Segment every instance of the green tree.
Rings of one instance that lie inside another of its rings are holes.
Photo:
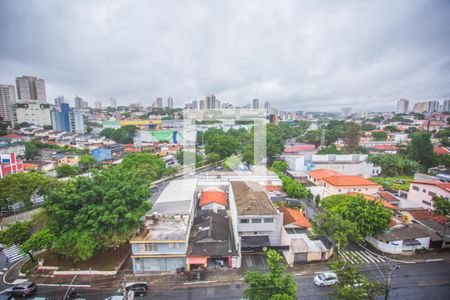
[[[100,135],[113,140],[118,143],[123,144],[131,144],[133,143],[133,139],[136,134],[138,129],[136,126],[132,125],[128,125],[117,129],[108,128],[104,129],[100,132]]]
[[[357,300],[362,300],[367,299],[372,300],[383,294],[382,284],[377,281],[370,281],[363,275],[361,273],[356,266],[340,261],[333,261],[330,265],[331,269],[335,270],[338,278],[338,283],[334,286],[335,296],[340,299]]]
[[[62,177],[68,177],[77,175],[79,172],[79,168],[75,166],[73,166],[66,164],[62,164],[56,167],[56,169],[57,177],[61,178]]]
[[[85,171],[88,170],[93,167],[97,164],[97,161],[95,157],[89,154],[85,154],[80,157],[79,163],[79,167],[81,171]]]
[[[320,145],[321,139],[322,134],[320,130],[313,130],[306,132],[303,136],[298,139],[297,140],[305,143],[317,145]]]
[[[46,250],[51,248],[55,239],[55,237],[52,232],[48,229],[44,228],[40,230],[33,233],[23,244],[21,248],[21,250],[29,255],[32,261],[34,261],[34,257],[32,254],[33,251]]]
[[[279,172],[284,173],[288,167],[288,164],[286,162],[282,161],[275,161],[274,163],[273,161],[272,167],[271,165],[272,170]]]
[[[420,164],[426,169],[430,168],[435,164],[436,158],[435,154],[433,151],[433,146],[431,142],[431,134],[424,132],[417,132],[411,135],[411,141],[408,147],[407,154],[408,158],[412,160],[416,161]]]
[[[220,159],[220,155],[216,153],[208,153],[206,156],[206,160],[211,163],[215,163],[219,161]]]
[[[23,244],[31,235],[31,229],[33,225],[29,220],[24,222],[18,222],[8,225],[5,230],[0,231],[0,243],[5,245],[9,247],[14,244],[19,245]]]
[[[349,239],[359,241],[363,241],[365,237],[375,235],[387,229],[393,215],[392,211],[385,208],[380,202],[366,200],[360,195],[355,196],[351,195],[335,195],[324,198],[321,202],[321,207],[324,213],[320,213],[313,222],[314,231],[319,234],[329,236],[336,240],[339,250],[346,245]]]
[[[384,131],[375,131],[371,133],[373,138],[374,138],[375,141],[386,141],[387,139],[387,133]]]
[[[26,160],[30,160],[34,159],[39,155],[40,151],[38,147],[32,142],[26,142],[25,145],[25,156]]]
[[[361,125],[361,130],[364,131],[372,131],[377,129],[377,126],[376,125],[364,122]]]
[[[267,154],[268,158],[270,158],[274,156],[282,153],[284,149],[284,144],[283,133],[281,129],[276,125],[272,124],[267,124],[266,131],[267,138],[266,149]]]
[[[332,144],[326,147],[323,147],[318,150],[317,154],[321,155],[328,154],[344,154],[345,152],[345,151],[337,149],[335,144]]]
[[[443,237],[442,248],[445,248],[446,242],[446,233],[447,225],[448,221],[447,220],[450,215],[450,200],[446,198],[442,197],[435,196],[433,199],[434,204],[433,205],[435,210],[435,214],[439,215],[444,217],[444,224]]]
[[[412,175],[417,172],[422,168],[420,164],[413,160],[407,159],[402,155],[382,154],[377,155],[369,156],[369,160],[373,162],[376,165],[381,167],[381,175],[385,177],[391,177],[408,175]]]
[[[390,126],[386,126],[382,129],[385,131],[394,132],[399,132],[400,130],[399,128],[394,125],[388,125]]]
[[[52,181],[42,174],[36,173],[14,173],[6,175],[3,179],[0,180],[0,204],[2,208],[8,208],[14,204],[19,203],[26,208],[30,208],[32,205],[32,198],[35,194],[41,196],[47,194],[52,183]]]
[[[315,200],[314,198],[316,205],[316,207],[320,207],[319,206],[321,199],[320,195],[318,193],[315,197]]]
[[[269,272],[246,272],[244,276],[244,280],[249,286],[243,293],[245,297],[251,300],[292,300],[297,299],[296,295],[297,287],[295,280],[290,273],[285,273],[285,267],[282,263],[282,256],[274,250],[269,250],[267,253],[267,259],[269,267]]]
[[[86,260],[92,257],[97,249],[99,248],[99,244],[92,235],[88,232],[79,232],[74,230],[67,232],[63,233],[56,238],[54,245],[54,249],[69,260],[73,265],[78,261],[82,260]]]

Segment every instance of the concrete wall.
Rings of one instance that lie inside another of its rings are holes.
[[[432,199],[433,195],[440,196],[447,198],[450,198],[450,194],[444,190],[436,186],[432,185],[423,184],[415,183],[411,183],[407,198],[407,200],[413,203],[422,208],[434,210],[433,206],[434,202]],[[418,190],[414,189],[417,188]]]
[[[201,207],[202,210],[211,210],[215,212],[217,212],[217,210],[222,210],[227,209],[224,206],[214,202],[211,202]]]
[[[256,236],[267,235],[272,245],[281,245],[281,239],[283,227],[283,215],[284,214],[280,213],[276,215],[244,215],[238,216],[238,231],[241,236]],[[273,218],[273,222],[271,223],[264,222],[264,218]],[[261,223],[252,223],[252,219],[261,219]],[[248,219],[250,223],[241,223],[241,219]]]
[[[392,254],[400,254],[405,251],[414,251],[415,249],[419,249],[424,248],[429,249],[430,239],[429,237],[421,238],[417,238],[416,240],[420,242],[420,245],[414,246],[408,246],[404,245],[404,241],[402,240],[395,241],[391,241],[388,243],[379,240],[373,237],[367,237],[366,240],[369,243],[380,251]]]
[[[152,243],[157,245],[157,251],[145,251],[145,244],[143,243],[133,243],[132,245],[131,243],[132,249],[132,254],[135,255],[151,255],[172,254],[185,254],[187,249],[187,244],[185,243],[175,243],[176,247],[172,247],[172,243]]]
[[[381,168],[375,166],[371,163],[348,163],[344,164],[334,163],[325,163],[323,164],[315,164],[314,169],[324,169],[336,171],[341,173],[344,175],[355,175],[367,178],[378,176],[381,171]]]

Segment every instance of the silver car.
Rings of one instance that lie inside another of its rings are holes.
[[[336,273],[332,272],[322,272],[324,273],[320,273],[314,277],[314,282],[316,286],[328,286],[336,284],[338,281],[338,279]]]

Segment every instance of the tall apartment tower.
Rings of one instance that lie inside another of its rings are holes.
[[[173,98],[169,97],[167,100],[167,106],[169,109],[173,109]]]
[[[163,107],[163,99],[159,97],[156,99],[155,106],[155,108],[162,109]]]
[[[429,101],[428,104],[428,109],[427,111],[431,113],[432,112],[438,112],[439,110],[439,101]]]
[[[210,95],[206,97],[205,105],[206,107],[204,108],[208,109],[212,109],[216,108],[216,99],[215,95]]]
[[[343,107],[341,110],[341,117],[346,118],[350,116],[351,116],[351,107]]]
[[[56,97],[54,101],[56,107],[60,107],[62,103],[66,103],[65,99],[63,95]]]
[[[51,111],[51,121],[53,130],[58,130],[62,131],[80,133],[84,133],[84,124],[83,115],[81,111],[71,109],[68,103],[62,103],[59,112],[55,107]]]
[[[252,106],[253,109],[259,109],[259,99],[253,99]]]
[[[405,99],[399,99],[397,102],[397,106],[396,113],[399,114],[406,114],[408,113],[409,105],[409,100]]]
[[[192,103],[192,109],[199,109],[199,101],[197,100],[193,100]]]
[[[441,111],[446,112],[450,112],[450,99],[446,100],[444,100],[443,103],[443,110]]]
[[[271,112],[270,111],[271,105],[270,107],[270,102],[266,101],[264,103],[264,108],[267,113]]]
[[[0,85],[0,120],[1,118],[4,122],[5,121],[13,122],[13,110],[12,105],[16,102],[16,98],[14,85]]]
[[[117,108],[117,100],[111,97],[110,100],[110,107],[113,108]]]
[[[206,101],[202,99],[202,100],[199,101],[199,108],[200,110],[204,110],[206,107]]]
[[[18,100],[21,101],[28,101],[32,100],[40,102],[47,102],[46,94],[45,83],[44,79],[40,79],[36,77],[32,76],[24,76],[16,78],[16,84]]]
[[[100,100],[96,100],[98,101],[95,101],[94,105],[95,109],[102,109],[102,102]]]

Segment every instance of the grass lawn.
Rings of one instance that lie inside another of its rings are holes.
[[[400,190],[409,191],[410,182],[413,180],[413,176],[399,176],[397,177],[386,177],[370,178],[370,180],[383,186],[385,189],[389,188],[395,190]],[[404,182],[402,183],[393,182],[397,180],[401,180]]]
[[[45,252],[35,256],[36,262],[27,261],[21,268],[22,273],[26,273],[26,271],[31,269],[37,265],[37,259],[44,258],[44,266],[48,266],[59,267],[59,271],[74,270],[89,270],[89,269],[101,271],[114,271],[117,266],[130,254],[130,244],[126,244],[115,250],[110,249],[97,253],[95,256],[85,261],[76,262],[74,266],[70,261],[63,257],[59,257],[57,253],[50,251]]]

